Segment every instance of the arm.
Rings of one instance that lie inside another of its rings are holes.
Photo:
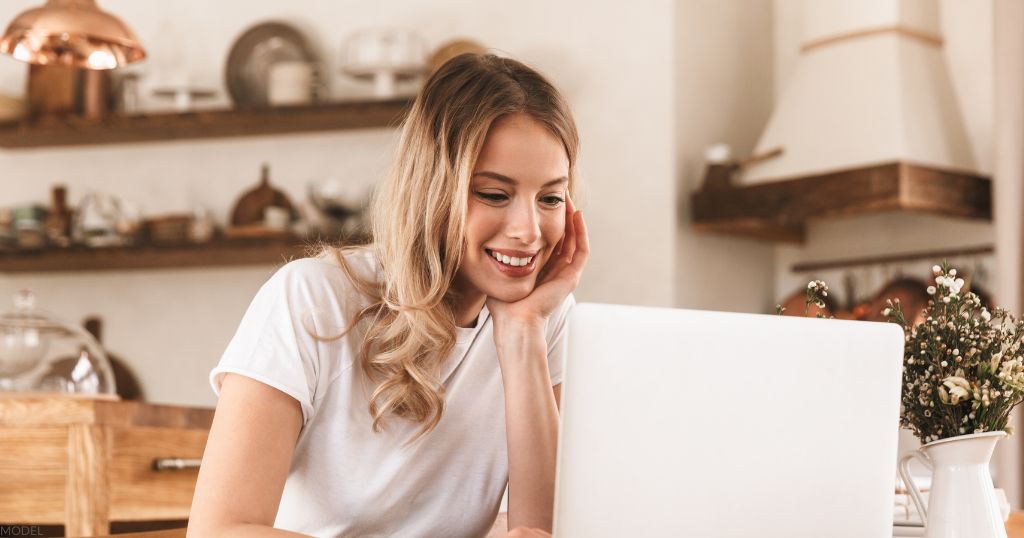
[[[558,431],[558,409],[554,391],[550,384],[543,323],[531,324],[517,324],[500,330],[505,336],[498,350],[505,390],[506,424],[509,470],[508,528],[527,527],[551,531],[553,514],[556,452]]]
[[[556,253],[541,272],[533,291],[526,297],[514,302],[505,302],[493,297],[487,297],[487,305],[493,316],[494,339],[504,386],[509,469],[508,528],[514,531],[540,533],[552,531],[560,385],[552,387],[549,373],[545,330],[548,318],[577,286],[590,251],[587,230],[582,214],[574,208],[571,199],[567,196],[565,234],[556,249]]]
[[[280,501],[302,419],[299,402],[274,388],[244,376],[228,373],[223,379],[220,396],[204,453],[193,499],[187,532],[187,538],[224,537],[282,537],[303,535],[272,528]]]

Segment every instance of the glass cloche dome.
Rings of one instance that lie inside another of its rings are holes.
[[[57,320],[35,309],[35,295],[29,290],[19,290],[14,297],[14,311],[0,315],[0,392],[33,392],[116,395],[113,372],[108,358],[94,338],[83,328]]]

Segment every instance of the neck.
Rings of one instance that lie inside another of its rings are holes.
[[[454,311],[457,326],[463,328],[474,327],[486,300],[486,296],[480,293],[479,297],[470,302],[460,302]]]
[[[452,304],[453,312],[457,327],[464,328],[472,327],[476,325],[476,321],[486,301],[486,294],[476,290],[466,292],[459,290],[454,290]]]

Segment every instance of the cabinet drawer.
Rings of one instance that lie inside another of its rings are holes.
[[[202,457],[208,435],[208,430],[152,427],[135,427],[131,428],[114,428],[111,432],[111,448],[108,472],[110,497],[110,519],[118,521],[134,521],[164,519],[187,519],[199,469],[154,470],[154,460],[167,458],[198,459]]]

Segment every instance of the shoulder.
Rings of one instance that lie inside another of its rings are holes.
[[[348,250],[332,249],[324,251],[316,255],[292,260],[280,267],[275,274],[281,274],[283,278],[302,279],[333,278],[344,274],[343,270],[340,265],[343,261],[358,274],[365,278],[374,278],[378,272],[379,267],[373,250],[368,247],[361,247],[356,249]]]
[[[271,308],[285,309],[296,316],[313,316],[331,326],[344,325],[344,320],[357,309],[369,304],[369,298],[360,293],[340,264],[334,253],[329,253],[293,260],[278,268],[264,284],[259,293]],[[361,250],[339,252],[356,278],[369,281],[376,280],[377,268],[372,250]]]
[[[305,291],[323,291],[345,292],[353,287],[347,273],[341,266],[338,258],[342,258],[355,275],[360,278],[371,281],[375,280],[378,272],[375,255],[368,248],[343,252],[325,252],[320,255],[293,260],[278,268],[266,284],[276,286],[286,292],[299,293]]]

